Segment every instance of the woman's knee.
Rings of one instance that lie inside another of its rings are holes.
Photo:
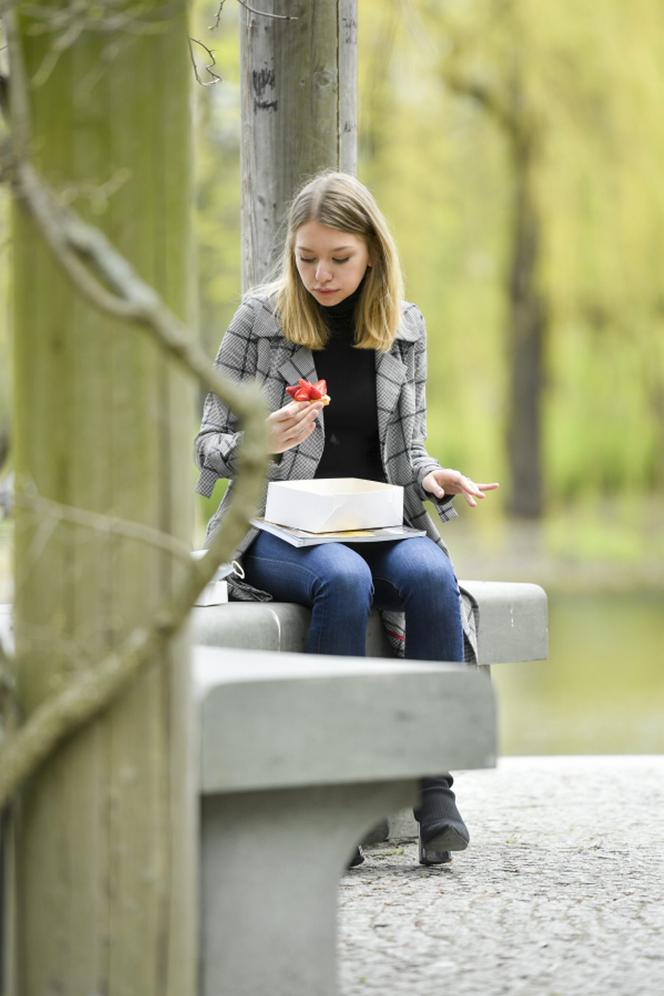
[[[370,569],[364,559],[347,548],[345,552],[331,557],[317,578],[315,594],[321,597],[344,598],[351,613],[356,607],[365,611],[371,603],[373,595],[373,581]]]
[[[405,593],[409,590],[414,594],[420,594],[427,592],[444,598],[450,595],[459,596],[458,582],[450,558],[430,540],[422,544],[414,556],[408,558],[408,563],[400,579],[401,590]]]

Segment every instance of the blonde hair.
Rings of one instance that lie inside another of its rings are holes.
[[[301,188],[291,203],[279,277],[257,289],[276,296],[275,310],[285,336],[289,341],[313,349],[323,349],[329,337],[329,331],[316,301],[303,284],[296,267],[294,247],[297,230],[309,221],[316,221],[325,226],[365,238],[372,264],[367,268],[355,313],[355,345],[359,348],[388,350],[393,343],[400,320],[403,283],[397,250],[384,217],[368,189],[352,175],[340,172],[326,171],[316,175]]]

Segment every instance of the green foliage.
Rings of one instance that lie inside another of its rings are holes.
[[[662,490],[664,478],[664,277],[661,268],[664,196],[659,173],[664,130],[660,101],[664,80],[664,10],[657,0],[638,0],[638,10],[617,0],[533,4],[522,0],[417,1],[410,4],[363,0],[359,9],[359,173],[377,195],[397,239],[406,277],[407,294],[424,312],[429,330],[429,447],[445,464],[458,465],[477,477],[504,478],[507,373],[506,278],[512,219],[513,177],[505,128],[478,100],[454,93],[444,79],[447,69],[478,83],[508,106],[516,78],[522,93],[521,113],[537,143],[535,185],[542,240],[539,282],[551,316],[544,403],[545,472],[549,502],[590,493]],[[225,82],[197,92],[199,181],[198,208],[201,319],[208,350],[213,353],[239,296],[239,73],[235,7],[226,7],[212,43]],[[194,16],[200,25],[212,24],[216,3],[198,3]]]
[[[664,486],[664,275],[661,265],[664,224],[664,187],[660,181],[664,134],[661,95],[664,89],[664,9],[658,0],[540,3],[523,0],[414,0],[413,4],[363,0],[359,7],[359,101],[360,175],[374,191],[395,233],[405,271],[408,297],[424,311],[430,338],[429,447],[445,464],[461,466],[474,476],[505,479],[505,392],[509,359],[506,349],[506,271],[511,222],[512,172],[504,130],[478,101],[453,93],[443,79],[449,64],[506,100],[516,73],[523,90],[523,104],[538,138],[535,182],[542,233],[539,281],[549,307],[550,329],[544,402],[544,439],[549,502],[591,493],[661,491]],[[197,186],[196,209],[199,329],[208,354],[212,357],[240,297],[240,140],[238,4],[226,4],[214,31],[217,0],[198,0],[193,4],[191,33],[213,49],[222,83],[195,87]],[[0,419],[8,407],[8,353],[5,312],[0,318]],[[0,289],[4,301],[6,258],[5,250],[0,265]],[[194,47],[202,79],[207,59],[202,49]]]
[[[504,128],[479,101],[453,93],[443,82],[446,69],[481,85],[508,107],[512,82],[518,78],[523,94],[521,113],[538,145],[535,179],[543,247],[539,281],[549,306],[551,326],[545,406],[545,441],[550,498],[578,493],[660,488],[664,478],[664,361],[662,339],[664,277],[660,267],[664,204],[659,166],[664,130],[661,108],[664,11],[655,0],[640,0],[638,13],[616,0],[599,5],[492,0],[463,3],[418,2],[408,6],[370,1],[362,4],[360,28],[360,128],[363,168],[385,208],[400,245],[411,296],[428,318],[430,341],[430,448],[446,462],[461,463],[474,475],[501,476],[504,465],[504,386],[509,359],[504,347],[505,270],[511,212],[512,177]]]

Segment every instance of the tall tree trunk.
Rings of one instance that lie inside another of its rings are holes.
[[[15,457],[19,498],[16,519],[16,615],[20,706],[28,715],[74,671],[93,664],[170,594],[180,569],[162,548],[60,518],[34,500],[34,494],[74,507],[137,522],[190,543],[191,513],[189,476],[192,386],[139,330],[101,316],[77,295],[19,203],[14,212]],[[185,640],[172,646],[166,664],[155,662],[102,718],[72,738],[23,789],[17,813],[15,993],[28,996],[50,993],[158,996],[188,996],[195,989],[195,791],[188,724],[189,662]],[[19,3],[21,42],[30,82],[33,161],[50,183],[99,226],[177,313],[186,318],[190,293],[190,138],[186,0],[149,0],[125,32],[104,30],[97,20],[45,71],[59,36],[43,29],[51,13],[67,14],[65,2],[44,0],[39,5]],[[100,8],[118,19],[138,8],[129,3]],[[84,4],[76,18],[89,16]]]
[[[241,20],[242,141],[241,145],[243,286],[247,288],[266,278],[278,256],[288,204],[301,183],[320,169],[331,168],[355,174],[357,161],[356,104],[357,78],[357,31],[356,0],[297,0],[266,0],[259,8],[269,13],[296,16],[293,21],[257,15],[243,7]]]
[[[532,138],[527,123],[512,136],[514,199],[512,239],[508,284],[508,395],[507,442],[511,489],[508,501],[509,513],[515,517],[536,518],[542,514],[543,506],[541,415],[544,380],[544,349],[547,324],[546,306],[538,286],[538,271],[540,247],[540,223],[533,191],[533,167]]]

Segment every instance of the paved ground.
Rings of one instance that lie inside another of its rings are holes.
[[[377,845],[367,850],[367,862],[344,877],[340,890],[340,989],[342,996],[377,994],[384,996],[493,996],[499,994],[531,996],[658,996],[664,992],[664,756],[648,757],[588,757],[512,758],[501,761],[497,770],[460,774],[455,783],[459,805],[471,832],[471,846],[449,865],[427,870],[418,866],[415,842]]]

